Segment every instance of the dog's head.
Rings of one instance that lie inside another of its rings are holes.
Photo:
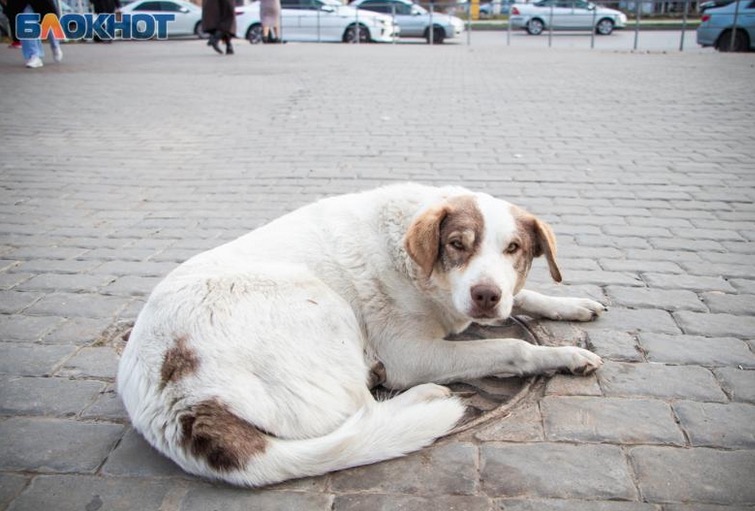
[[[555,259],[556,247],[554,233],[547,224],[516,206],[485,194],[471,194],[451,197],[420,211],[413,220],[405,236],[405,249],[418,268],[420,275],[434,287],[444,291],[456,312],[471,321],[484,324],[493,324],[509,316],[513,305],[513,298],[522,288],[535,257],[545,256],[553,279],[560,283],[561,275]]]

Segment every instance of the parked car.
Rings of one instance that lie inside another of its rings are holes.
[[[207,37],[207,34],[203,31],[201,23],[201,17],[202,13],[201,8],[192,3],[181,0],[136,0],[125,5],[120,8],[122,13],[135,13],[158,14],[172,13],[176,15],[175,20],[168,23],[168,36],[174,36],[195,35],[201,38]]]
[[[380,13],[393,17],[400,28],[400,37],[425,38],[429,43],[432,37],[433,43],[438,44],[442,43],[447,39],[458,37],[464,30],[464,22],[460,18],[438,12],[431,13],[419,5],[413,3],[409,0],[357,0],[350,4],[358,9]]]
[[[722,52],[755,50],[755,0],[740,0],[721,7],[707,8],[702,15],[701,22],[697,29],[697,43],[704,47],[712,46]]]
[[[392,42],[399,30],[390,17],[367,11],[360,11],[350,6],[346,6],[337,0],[281,0],[281,38],[286,41],[357,42],[357,37],[360,42]],[[262,28],[260,19],[259,2],[255,1],[250,4],[236,8],[237,37],[246,38],[252,44],[262,42]]]
[[[553,30],[581,30],[588,29],[593,30],[600,35],[610,35],[614,29],[625,28],[627,20],[626,15],[620,11],[596,5],[584,0],[540,0],[530,4],[515,3],[511,8],[509,20],[511,27],[525,29],[532,35],[538,35],[552,26]]]

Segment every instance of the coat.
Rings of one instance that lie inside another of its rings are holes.
[[[218,31],[223,35],[235,36],[236,29],[235,6],[233,0],[204,0],[202,7],[202,24],[204,32],[212,33]]]

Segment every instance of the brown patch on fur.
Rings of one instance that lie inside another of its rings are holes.
[[[426,277],[431,275],[436,262],[440,261],[445,271],[451,268],[464,266],[475,253],[482,239],[484,226],[483,218],[472,196],[451,197],[441,204],[429,208],[414,221],[408,230],[405,239],[405,248],[412,259],[419,265]],[[459,242],[463,247],[455,248],[451,243]]]
[[[188,450],[196,457],[205,459],[213,469],[220,471],[240,470],[254,456],[265,452],[268,440],[264,432],[236,415],[223,403],[217,399],[209,399],[192,406],[190,411],[179,418],[182,435],[182,447]]]
[[[370,390],[378,386],[384,384],[387,378],[387,375],[385,367],[383,363],[378,360],[370,369],[367,385]]]
[[[524,278],[528,272],[533,258],[545,255],[551,277],[557,282],[562,282],[562,277],[556,259],[556,242],[554,233],[549,225],[526,211],[514,206],[512,212],[517,224],[522,250],[514,264],[521,277],[520,269],[524,270]],[[517,291],[521,289],[518,285]]]
[[[175,339],[175,345],[165,352],[161,369],[161,384],[163,388],[169,383],[174,383],[183,378],[195,372],[199,365],[199,359],[191,348],[187,347],[187,336],[180,336]]]
[[[453,268],[464,267],[476,253],[482,241],[484,233],[484,220],[482,214],[477,206],[476,200],[470,196],[462,196],[449,199],[450,210],[440,227],[440,257],[441,266],[447,271]],[[461,248],[454,247],[454,243],[461,243]]]

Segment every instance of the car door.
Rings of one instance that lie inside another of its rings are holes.
[[[281,0],[281,36],[284,40],[299,41],[301,37],[301,33],[299,25],[299,15],[301,8],[302,10],[301,0]]]
[[[573,20],[572,27],[582,29],[588,29],[592,27],[597,20],[595,18],[595,13],[594,6],[588,2],[583,0],[575,0],[573,10]]]
[[[554,29],[568,29],[576,27],[575,20],[573,14],[573,0],[555,0],[553,7],[553,19],[552,23]]]
[[[429,23],[429,13],[423,8],[417,5],[404,2],[394,2],[396,13],[396,19],[397,23],[400,27],[400,36],[411,37],[422,37]]]
[[[346,26],[350,20],[346,20],[343,12],[336,6],[316,0],[300,0],[302,7],[299,12],[299,20],[300,40],[307,41],[340,41]]]
[[[159,3],[160,9],[163,14],[175,14],[175,20],[169,23],[169,33],[172,35],[185,35],[193,33],[195,21],[188,15],[187,9],[176,3],[168,0],[160,0]]]

